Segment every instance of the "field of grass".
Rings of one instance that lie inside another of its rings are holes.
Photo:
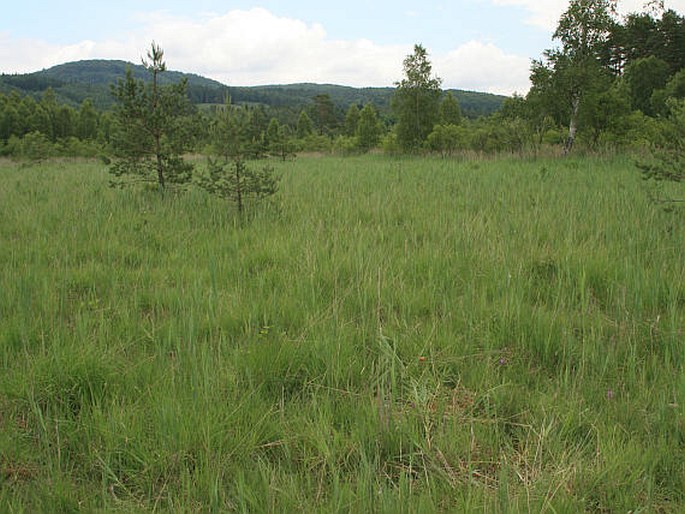
[[[176,511],[181,512],[682,512],[685,508],[685,228],[682,211],[668,212],[650,203],[630,159],[499,160],[459,161],[368,156],[357,158],[305,158],[278,164],[284,177],[274,204],[258,206],[242,221],[226,203],[197,191],[178,196],[108,189],[106,171],[97,163],[52,162],[31,166],[0,162],[0,512]]]

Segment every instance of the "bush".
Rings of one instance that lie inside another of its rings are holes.
[[[448,124],[444,125],[436,125],[432,133],[428,135],[427,146],[429,150],[439,153],[444,157],[451,156],[457,151],[465,147],[466,135],[464,129],[454,124]]]
[[[20,157],[26,159],[34,161],[43,160],[55,155],[55,149],[52,144],[45,135],[38,131],[34,131],[27,134],[23,137],[20,143]]]
[[[400,154],[402,150],[399,143],[396,132],[395,131],[391,131],[384,136],[381,140],[380,144],[381,148],[385,154],[392,155],[396,155]]]
[[[345,156],[354,154],[359,153],[359,146],[357,137],[347,136],[340,135],[333,142],[333,152]]]
[[[58,141],[55,146],[56,153],[61,156],[70,157],[83,157],[92,158],[96,157],[102,153],[102,146],[95,141],[91,140],[81,140],[74,137],[70,137]]]
[[[309,152],[321,152],[330,153],[334,147],[332,141],[328,136],[322,135],[315,135],[313,134],[301,139],[300,138],[296,144],[300,151]]]
[[[685,202],[685,192],[681,186],[685,181],[685,100],[670,99],[667,105],[671,114],[669,118],[662,123],[662,135],[660,141],[654,145],[651,158],[636,163],[642,174],[643,179],[650,185],[648,193],[651,199],[655,203],[664,205],[668,211],[673,210],[676,205],[682,207]]]

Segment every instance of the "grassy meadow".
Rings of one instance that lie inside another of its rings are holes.
[[[281,190],[271,204],[253,207],[242,220],[227,203],[195,190],[179,196],[109,188],[106,168],[95,162],[0,163],[0,512],[9,512],[583,512],[682,512],[685,508],[685,231],[682,211],[667,211],[650,202],[638,173],[629,158],[446,160],[367,156],[350,158],[308,157],[274,165],[282,172]]]

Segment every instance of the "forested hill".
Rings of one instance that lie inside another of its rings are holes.
[[[371,102],[381,111],[388,111],[394,88],[357,88],[335,85],[305,84],[259,86],[249,87],[234,87],[194,74],[170,71],[161,75],[161,81],[168,83],[177,82],[183,78],[188,80],[189,94],[195,104],[211,104],[222,103],[228,94],[234,103],[253,103],[276,107],[299,107],[309,104],[316,95],[328,94],[335,105],[343,109],[354,103],[362,105]],[[109,86],[125,75],[128,66],[137,78],[148,80],[150,76],[144,67],[118,60],[88,60],[63,64],[34,73],[14,75],[0,75],[0,92],[9,93],[15,91],[21,94],[39,95],[51,87],[60,101],[76,106],[90,97],[97,108],[107,109],[114,105]],[[469,117],[491,114],[500,108],[505,97],[486,93],[452,90],[459,101],[464,114]]]
[[[243,87],[230,87],[229,90],[233,100],[238,103],[261,103],[276,107],[300,106],[308,104],[315,96],[323,94],[329,95],[334,104],[345,109],[352,104],[363,105],[367,103],[372,103],[382,112],[389,112],[394,88],[390,87],[380,87],[358,88],[337,85],[305,83],[301,84]],[[487,93],[458,90],[450,90],[458,100],[462,111],[465,116],[472,118],[489,115],[500,109],[506,97]]]
[[[114,103],[109,86],[125,76],[127,68],[130,68],[137,79],[149,80],[149,74],[144,67],[119,60],[86,60],[58,65],[48,69],[28,74],[12,75],[0,75],[0,91],[7,93],[14,90],[22,94],[40,94],[51,87],[60,101],[76,106],[87,98],[91,98],[96,108],[109,109]],[[184,78],[188,79],[190,97],[196,103],[212,103],[221,102],[228,92],[228,88],[219,82],[196,75],[173,71],[169,71],[160,75],[160,83],[175,83]]]

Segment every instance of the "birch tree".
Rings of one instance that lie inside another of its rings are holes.
[[[568,9],[563,13],[553,36],[560,43],[559,47],[544,51],[546,62],[538,61],[534,63],[531,78],[534,91],[545,87],[553,89],[549,93],[562,102],[566,111],[568,126],[568,132],[564,148],[565,153],[570,152],[575,142],[579,126],[580,114],[585,98],[603,85],[602,75],[607,71],[602,65],[602,56],[607,46],[615,21],[617,0],[571,0]],[[537,84],[535,80],[543,76],[547,78],[547,84]],[[549,73],[541,73],[540,66],[548,67]]]

